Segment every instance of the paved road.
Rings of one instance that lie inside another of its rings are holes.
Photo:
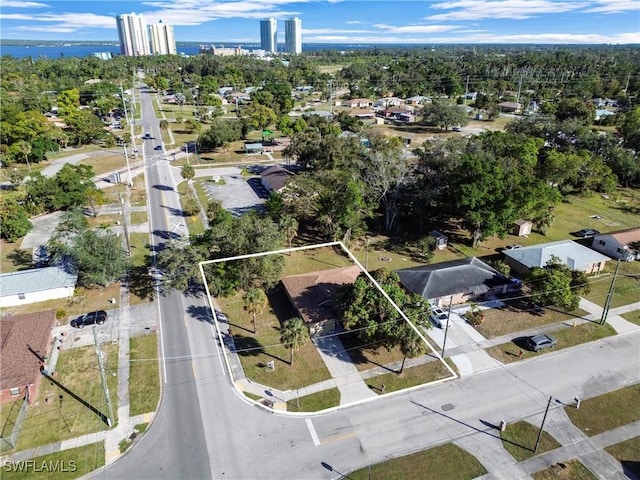
[[[207,309],[202,299],[186,298],[174,292],[158,301],[161,317],[165,378],[163,370],[163,396],[156,419],[142,439],[125,455],[108,468],[96,474],[93,478],[124,479],[225,479],[280,479],[335,478],[340,476],[322,467],[323,461],[342,473],[481,431],[491,434],[495,431],[486,425],[538,415],[544,410],[549,395],[565,403],[576,397],[585,398],[640,381],[637,365],[640,348],[640,332],[634,332],[563,350],[458,380],[385,397],[328,414],[304,418],[284,416],[247,404],[234,390],[227,375]],[[155,245],[163,244],[178,218],[171,214],[178,206],[168,162],[151,161],[146,168]],[[146,127],[159,136],[157,121],[150,125],[149,99],[144,93],[141,97]]]

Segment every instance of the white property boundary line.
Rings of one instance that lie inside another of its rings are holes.
[[[400,315],[413,329],[429,348],[436,357],[445,367],[451,374],[451,376],[391,393],[391,394],[411,391],[422,387],[426,385],[438,384],[446,381],[459,378],[457,374],[448,364],[422,333],[409,319],[399,307],[384,290],[380,285],[346,247],[343,243],[339,241],[271,251],[203,261],[199,263],[199,267],[205,288],[210,307],[212,311],[215,322],[216,328],[231,381],[235,386],[235,381],[226,349],[224,344],[224,340],[218,326],[218,322],[212,298],[204,270],[205,265],[257,257],[276,254],[283,254],[295,251],[299,251],[338,246],[346,253],[353,263],[359,267],[360,271],[364,273],[372,283],[392,305]],[[277,412],[280,413],[287,413],[291,415],[311,415],[315,412]],[[339,405],[339,407],[335,407],[318,412],[323,414],[348,405]],[[372,400],[373,399],[367,399],[360,401],[348,404],[353,405]]]

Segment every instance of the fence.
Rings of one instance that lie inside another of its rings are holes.
[[[0,452],[4,452],[15,447],[20,433],[23,421],[26,416],[27,409],[29,404],[28,399],[29,388],[26,388],[25,396],[21,403],[17,402],[14,402],[8,415],[2,427],[0,439]],[[19,408],[14,420],[13,420],[15,408]]]

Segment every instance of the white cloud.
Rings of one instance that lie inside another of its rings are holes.
[[[450,31],[459,28],[459,27],[451,25],[418,25],[396,26],[384,24],[374,24],[373,26],[389,33],[400,34],[432,33],[437,33]]]
[[[358,20],[354,20],[352,21],[347,21],[344,23],[349,24],[353,24],[353,25],[357,24],[361,24],[364,23]]]
[[[92,13],[54,13],[32,14],[8,14],[0,13],[0,20],[24,20],[30,22],[50,22],[55,24],[46,28],[53,28],[70,29],[68,30],[60,30],[58,31],[71,32],[81,28],[106,28],[115,29],[115,18],[108,16],[97,15]],[[23,25],[15,28],[23,30],[39,30],[43,26],[27,25]]]
[[[620,13],[624,11],[633,11],[637,13],[640,9],[640,1],[636,0],[597,0],[595,3],[599,6],[593,6],[583,11],[586,13],[606,13],[604,14]]]
[[[2,3],[2,8],[42,8],[49,7],[49,5],[43,3],[27,1],[13,0],[4,0]]]
[[[489,18],[525,19],[545,14],[552,14],[568,12],[590,5],[588,2],[572,1],[540,0],[494,0],[490,1],[478,0],[458,0],[450,2],[440,2],[432,4],[429,8],[440,10],[454,10],[448,13],[436,14],[425,17],[425,19],[433,21],[446,21],[475,20]]]
[[[368,30],[348,29],[336,29],[328,28],[312,29],[308,29],[302,28],[302,34],[306,36],[309,35],[337,34],[360,33],[374,33]]]

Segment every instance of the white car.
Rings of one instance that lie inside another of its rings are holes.
[[[439,307],[433,307],[431,311],[430,318],[433,324],[438,328],[442,328],[446,325],[451,326],[451,323],[447,313]]]

